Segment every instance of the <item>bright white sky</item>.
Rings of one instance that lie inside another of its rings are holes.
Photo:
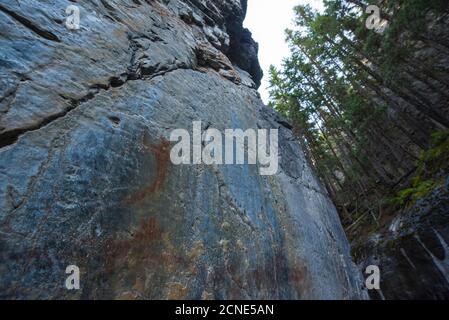
[[[321,0],[248,0],[248,6],[247,15],[243,25],[252,32],[254,38],[259,44],[259,60],[264,73],[264,77],[259,91],[264,102],[268,103],[268,74],[269,66],[272,64],[279,68],[281,66],[283,58],[289,56],[289,51],[288,46],[285,42],[285,38],[284,29],[292,27],[294,15],[293,12],[293,7],[299,4],[304,4],[309,3],[313,8],[322,9],[322,4]]]

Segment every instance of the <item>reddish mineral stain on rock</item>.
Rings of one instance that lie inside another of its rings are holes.
[[[160,190],[164,184],[170,159],[170,142],[163,138],[160,139],[160,143],[154,144],[149,143],[149,139],[146,133],[143,138],[143,142],[144,146],[148,151],[152,152],[155,158],[156,162],[156,176],[152,184],[128,198],[126,202],[131,203],[137,203],[142,201]]]

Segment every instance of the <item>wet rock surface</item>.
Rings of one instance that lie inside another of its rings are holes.
[[[448,212],[449,204],[449,178],[447,178],[446,183],[418,201],[414,207],[394,219],[387,234],[378,234],[374,236],[362,246],[356,249],[356,255],[362,271],[369,265],[378,265],[381,272],[380,290],[368,291],[372,299],[449,299],[449,216]]]
[[[241,25],[246,9],[246,1],[122,1],[73,1],[81,10],[80,30],[70,32],[64,24],[66,1],[5,1],[0,6],[0,298],[79,299],[304,299],[319,298],[334,299],[365,298],[361,277],[350,257],[348,244],[334,207],[312,173],[287,124],[262,103],[256,90],[261,74],[257,59],[257,46]],[[202,121],[204,128],[279,129],[280,166],[277,176],[261,176],[256,165],[217,166],[195,165],[174,166],[170,160],[170,131],[180,128],[190,130],[193,121]],[[80,290],[70,291],[64,287],[67,265],[76,265],[81,269]]]

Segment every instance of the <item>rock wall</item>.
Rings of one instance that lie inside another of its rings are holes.
[[[368,242],[356,248],[355,255],[363,271],[369,265],[379,265],[381,273],[380,291],[368,291],[372,299],[388,299],[392,300],[401,299],[449,299],[449,217],[448,213],[449,199],[449,178],[446,178],[445,183],[430,194],[422,198],[409,210],[397,216],[392,222],[387,232],[379,233],[371,236]]]
[[[262,76],[257,58],[257,45],[242,25],[247,1],[231,0],[210,1],[190,0],[116,0],[68,1],[3,0],[0,7],[0,299],[81,299],[357,299],[366,297],[359,274],[351,260],[347,241],[334,207],[310,169],[287,124],[262,103],[256,90]],[[193,121],[202,121],[203,128],[278,128],[281,161],[277,176],[261,176],[256,165],[194,165],[174,166],[170,160],[170,132],[175,129],[190,129]],[[81,9],[80,29],[72,32],[65,27],[65,8],[72,3]],[[65,286],[67,265],[77,265],[81,270],[80,290],[68,291]]]

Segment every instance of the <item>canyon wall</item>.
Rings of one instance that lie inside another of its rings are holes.
[[[385,231],[373,234],[360,245],[355,246],[354,253],[362,271],[369,265],[379,265],[381,273],[380,290],[368,291],[372,299],[387,299],[391,300],[404,299],[421,299],[444,300],[449,299],[449,218],[448,214],[449,196],[449,178],[446,178],[444,184],[434,190],[429,194],[419,199],[413,207],[397,215]]]
[[[3,0],[0,8],[0,299],[356,299],[365,298],[361,276],[351,259],[347,240],[332,202],[313,174],[288,124],[263,104],[257,92],[262,74],[257,58],[258,47],[242,24],[246,9],[246,1],[164,0],[21,1]],[[173,165],[170,160],[170,133],[176,129],[190,130],[193,121],[201,121],[204,128],[229,129],[279,129],[280,164],[277,175],[261,177],[257,165]],[[80,30],[68,30],[65,24],[67,5],[80,7]],[[80,290],[66,290],[66,268],[69,264],[79,266]]]

